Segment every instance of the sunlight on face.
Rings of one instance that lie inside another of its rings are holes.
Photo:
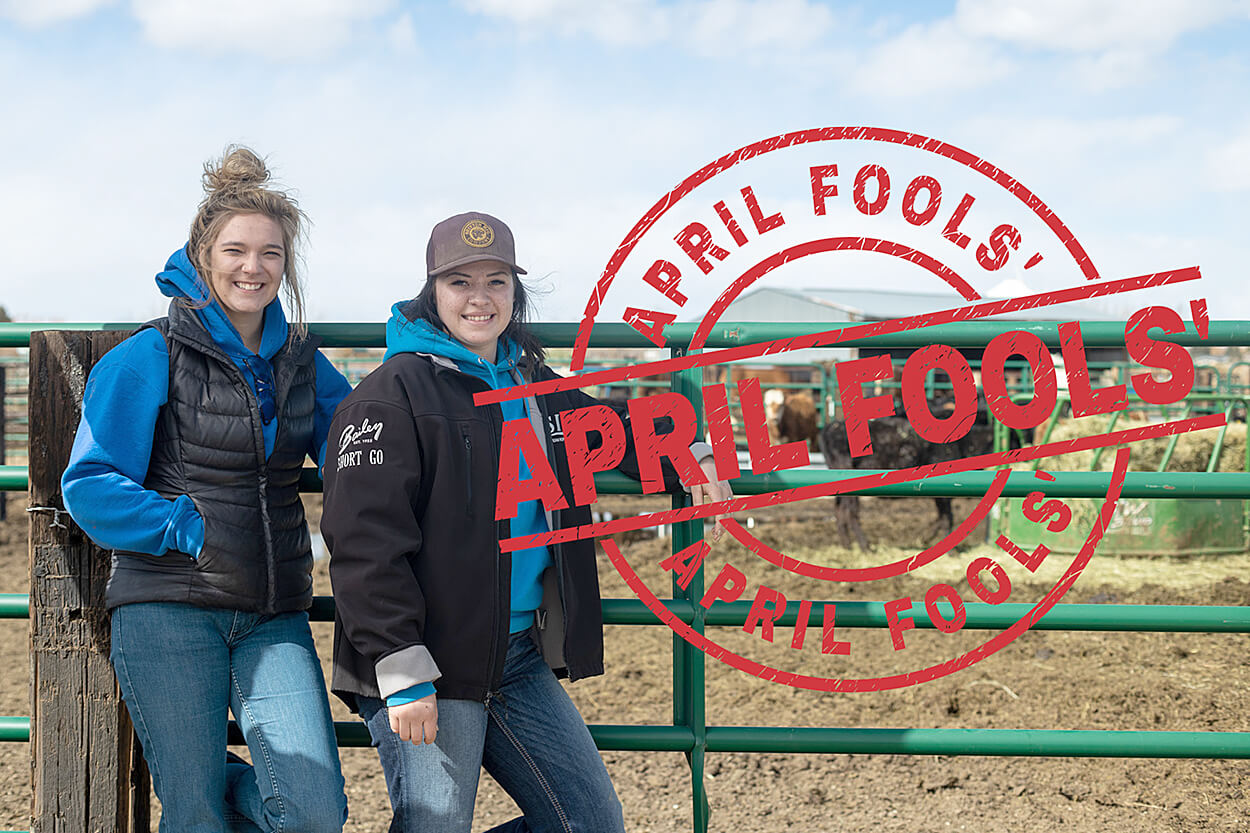
[[[259,214],[235,214],[224,226],[209,251],[208,265],[213,293],[230,320],[246,339],[249,332],[260,329],[264,310],[277,296],[285,269],[286,257],[281,227],[273,218]]]

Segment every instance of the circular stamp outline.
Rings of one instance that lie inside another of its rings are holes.
[[[625,260],[649,229],[686,195],[718,174],[752,158],[786,148],[816,142],[845,141],[875,141],[912,147],[946,157],[986,177],[1017,198],[1047,226],[1073,258],[1081,272],[1089,281],[1101,278],[1088,254],[1073,234],[1051,209],[1025,186],[996,166],[954,145],[919,134],[891,129],[861,126],[843,126],[811,129],[782,134],[755,142],[724,155],[696,171],[659,199],[633,227],[611,256],[588,301],[578,328],[570,360],[570,369],[576,373],[582,368],[594,321],[603,300]]]
[[[765,561],[799,576],[829,581],[857,582],[874,581],[897,576],[926,565],[949,552],[982,520],[987,516],[1006,485],[1010,470],[1004,469],[997,473],[990,487],[967,517],[940,541],[911,557],[871,567],[846,568],[817,565],[784,554],[764,544],[730,517],[721,520],[722,525],[741,544]]]
[[[600,304],[628,255],[652,226],[686,195],[718,174],[756,156],[806,143],[845,140],[885,142],[912,147],[949,158],[990,179],[1024,204],[1051,230],[1088,281],[1100,278],[1092,260],[1071,231],[1039,197],[1001,169],[954,145],[915,133],[872,127],[829,127],[783,134],[746,145],[704,166],[658,200],[636,224],[614,252],[587,303],[572,350],[571,370],[580,370]],[[635,573],[611,538],[601,542],[614,567],[637,597],[676,634],[711,657],[758,677],[799,688],[827,691],[871,691],[901,688],[942,677],[971,665],[1005,646],[1034,624],[1071,588],[1092,556],[1114,512],[1131,452],[1127,447],[1118,451],[1109,491],[1084,545],[1065,572],[1038,603],[1008,628],[964,654],[926,668],[877,678],[825,678],[783,671],[749,659],[714,642],[669,611]],[[720,315],[741,291],[769,272],[786,263],[809,254],[841,250],[874,251],[898,257],[920,266],[951,286],[968,302],[982,297],[953,270],[931,256],[894,241],[843,237],[806,241],[765,258],[739,276],[708,309],[691,340],[689,350],[701,349]],[[854,580],[868,580],[904,573],[930,562],[951,550],[966,522],[936,545],[911,558],[856,571]],[[756,547],[738,537],[739,542],[767,561],[802,576],[826,570],[772,551],[746,533]],[[1001,494],[1007,476],[999,475],[973,515],[993,504],[991,493]]]
[[[1063,575],[1027,613],[1003,631],[969,651],[944,662],[910,672],[875,678],[846,678],[818,677],[780,670],[740,655],[709,639],[671,612],[636,574],[612,539],[603,539],[604,550],[624,581],[649,610],[676,634],[708,655],[736,669],[764,679],[803,689],[833,692],[859,692],[898,689],[937,679],[963,669],[989,656],[1016,639],[1048,612],[1069,590],[1086,567],[1109,524],[1116,507],[1131,453],[1129,447],[1118,449],[1110,487],[1086,541]]]

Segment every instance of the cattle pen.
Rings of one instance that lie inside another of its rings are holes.
[[[108,560],[69,520],[61,505],[59,481],[71,444],[86,376],[94,362],[136,325],[130,324],[2,324],[0,347],[30,347],[29,465],[0,468],[0,488],[29,493],[31,592],[0,597],[0,617],[31,620],[31,715],[0,717],[0,740],[29,743],[32,765],[32,831],[149,830],[148,778],[109,666],[107,620],[102,601]],[[1250,759],[1250,732],[945,728],[877,728],[858,726],[716,725],[705,710],[705,654],[676,633],[671,639],[672,720],[664,724],[595,724],[590,729],[600,749],[683,754],[689,766],[689,829],[704,833],[710,828],[706,778],[709,754],[738,753]],[[1031,625],[1034,631],[1217,633],[1250,633],[1250,609],[1241,605],[1140,605],[1060,603]],[[1124,475],[1121,496],[1135,499],[1250,499],[1250,474],[1243,472],[1130,472]],[[978,347],[1004,331],[1028,331],[1053,348],[1060,341],[1056,322],[980,322],[951,324],[871,339],[871,347],[908,351],[936,341],[955,347]],[[709,583],[699,571],[686,583],[673,578],[670,598],[659,599],[671,624],[696,635],[708,629],[742,627],[752,613],[750,601],[702,603]],[[865,492],[877,496],[984,496],[997,477],[987,470],[897,483]],[[733,484],[738,496],[763,495],[865,475],[865,471],[802,471],[740,476]],[[705,348],[732,347],[810,333],[811,325],[742,323],[720,324]],[[1059,472],[1043,488],[1049,497],[1104,498],[1112,482],[1111,472]],[[322,324],[309,327],[329,347],[377,347],[383,340],[382,325]],[[1183,345],[1235,346],[1250,343],[1250,322],[1212,321],[1204,339],[1193,328],[1167,339]],[[1026,615],[1025,605],[968,602],[965,607],[967,630],[1002,630]],[[891,622],[883,601],[836,600],[841,628],[888,629]],[[612,598],[604,601],[605,624],[627,626],[664,625],[640,599]],[[631,347],[649,344],[628,326],[598,326],[590,346]],[[1112,347],[1124,343],[1124,322],[1084,322],[1085,344]],[[700,407],[701,368],[674,372],[671,387]],[[573,345],[576,324],[541,324],[533,327],[546,346]],[[1040,487],[1028,472],[1011,472],[1000,486],[1002,497],[1023,498]],[[702,522],[675,523],[670,549],[677,554],[698,543]],[[684,356],[695,325],[676,325],[665,330],[672,356]],[[600,494],[636,493],[637,485],[611,474],[595,478]],[[341,746],[368,745],[367,732],[356,722],[337,725]],[[319,595],[311,612],[315,620],[332,618],[333,598]],[[775,617],[776,627],[794,627],[796,610]],[[314,469],[302,480],[305,491],[321,488]],[[932,631],[934,622],[917,615],[914,628]]]

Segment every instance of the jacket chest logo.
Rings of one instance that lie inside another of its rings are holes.
[[[561,414],[557,412],[546,416],[548,431],[549,435],[553,444],[564,443],[565,437],[560,418]]]
[[[380,443],[380,438],[384,425],[381,421],[374,422],[365,417],[359,425],[351,424],[346,426],[340,436],[338,455],[338,470],[359,465],[367,460],[370,464],[377,465],[383,463],[383,453],[381,447],[369,447]]]

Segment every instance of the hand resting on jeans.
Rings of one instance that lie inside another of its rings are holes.
[[[388,708],[391,729],[403,740],[419,745],[425,743],[434,743],[437,733],[438,712],[435,693],[412,702]]]

